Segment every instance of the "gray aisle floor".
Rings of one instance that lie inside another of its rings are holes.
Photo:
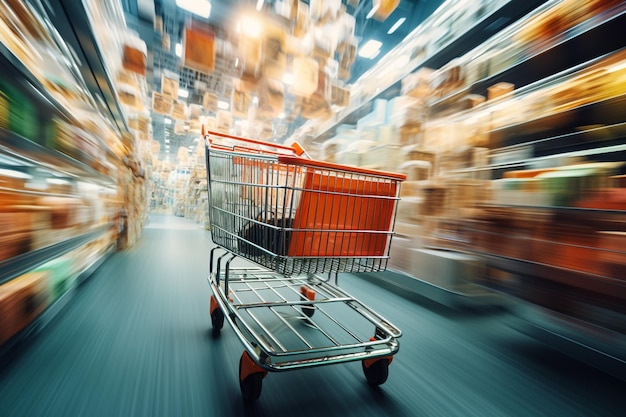
[[[391,320],[404,331],[399,352],[391,365],[388,382],[376,390],[366,384],[359,362],[280,373],[270,373],[264,381],[261,399],[253,405],[242,404],[236,371],[243,347],[227,324],[217,340],[211,336],[208,309],[208,254],[212,245],[209,234],[194,223],[177,217],[153,216],[140,241],[133,249],[114,254],[75,294],[61,314],[0,368],[0,417],[74,416],[105,417],[210,416],[364,416],[526,417],[531,416],[604,417],[624,415],[626,384],[558,353],[506,326],[505,313],[460,314],[427,302],[418,302],[401,297],[358,277],[346,274],[340,278],[340,286]]]

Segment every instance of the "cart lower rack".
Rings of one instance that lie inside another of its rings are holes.
[[[210,311],[214,334],[219,334],[226,319],[245,347],[239,366],[240,387],[244,400],[251,401],[260,397],[263,379],[269,371],[280,371],[360,360],[367,380],[372,386],[385,383],[393,355],[398,353],[401,331],[381,316],[339,288],[337,280],[339,272],[372,272],[384,270],[387,262],[402,175],[351,167],[299,158],[299,147],[288,147],[209,131],[206,142],[211,232],[212,239],[218,246],[211,251],[209,283],[212,291]],[[238,255],[260,266],[233,268],[231,264]]]
[[[388,366],[399,347],[398,339],[402,332],[375,312],[336,286],[314,275],[288,278],[263,268],[255,267],[229,267],[235,256],[226,251],[221,257],[215,258],[216,247],[211,252],[211,270],[209,281],[214,295],[211,299],[211,316],[214,334],[218,334],[226,318],[246,349],[240,361],[240,380],[242,393],[245,400],[255,400],[260,394],[263,377],[270,371],[283,371],[298,368],[360,360],[368,383],[379,386],[387,380]],[[219,266],[225,257],[225,268]]]

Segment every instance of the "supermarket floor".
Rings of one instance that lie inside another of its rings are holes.
[[[153,215],[141,241],[131,250],[114,254],[76,291],[64,310],[17,354],[2,363],[0,371],[0,416],[110,416],[317,416],[447,416],[479,417],[532,416],[624,416],[625,383],[550,349],[507,326],[504,313],[474,314],[452,312],[427,302],[401,297],[353,275],[341,276],[340,286],[391,320],[404,331],[400,351],[391,366],[389,380],[377,390],[367,385],[358,362],[282,373],[269,373],[259,402],[245,406],[240,397],[236,367],[243,347],[227,324],[218,339],[211,336],[208,312],[207,255],[212,245],[208,233],[187,219]]]

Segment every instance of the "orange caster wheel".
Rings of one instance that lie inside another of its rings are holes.
[[[239,370],[240,388],[244,402],[251,402],[256,400],[260,397],[262,389],[262,382],[268,372],[264,370],[255,363],[246,351],[244,351],[240,359],[239,366]]]
[[[389,358],[381,358],[377,359],[363,360],[362,363],[362,368],[368,383],[373,386],[377,386],[381,385],[387,381],[388,375],[388,371],[390,360]]]
[[[213,334],[215,336],[219,335],[224,323],[224,313],[219,307],[214,297],[215,296],[211,296],[210,303],[210,312]]]

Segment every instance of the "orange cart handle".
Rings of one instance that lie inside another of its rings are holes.
[[[265,150],[238,145],[228,146],[220,144],[214,143],[210,143],[210,148],[222,151],[239,152],[251,154],[256,155],[271,155],[275,156],[280,155],[285,155],[283,153],[276,151]]]
[[[374,176],[384,177],[394,179],[400,181],[406,181],[406,175],[404,174],[357,167],[333,163],[323,161],[304,159],[304,158],[281,155],[278,158],[278,162],[291,165],[295,165],[307,167],[327,169],[352,173]]]
[[[304,153],[304,149],[300,145],[292,146],[287,146],[268,142],[259,140],[242,137],[209,130],[205,130],[203,126],[203,135],[211,135],[218,136],[223,138],[232,139],[248,143],[274,148],[286,150],[290,151],[299,156]]]

